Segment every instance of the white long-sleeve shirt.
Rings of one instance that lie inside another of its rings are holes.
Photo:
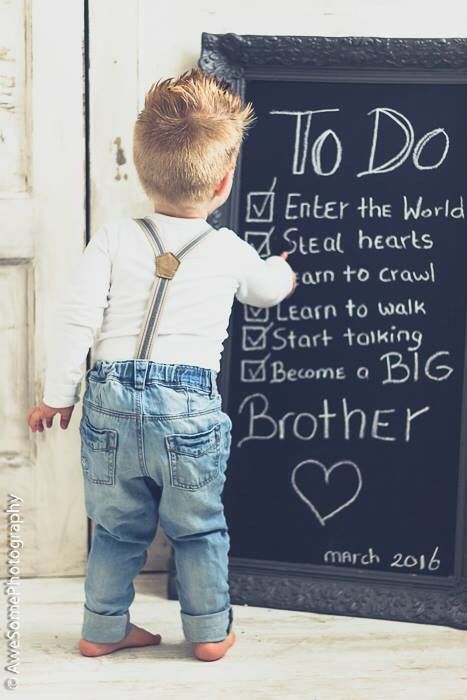
[[[155,277],[154,252],[144,232],[131,217],[121,217],[98,228],[78,260],[71,281],[52,313],[47,334],[47,364],[43,402],[52,407],[67,407],[79,402],[81,383],[86,370],[85,363],[89,348],[93,347],[93,358],[110,361],[134,359],[140,330],[144,321]],[[253,247],[227,227],[212,231],[184,257],[174,277],[169,283],[160,321],[149,359],[159,362],[189,364],[219,370],[224,341],[227,337],[229,320],[234,299],[257,307],[270,307],[282,301],[291,291],[295,274],[288,262],[277,254],[263,259]],[[178,252],[184,244],[210,227],[205,219],[173,217],[156,212],[149,216],[154,221],[166,251]]]

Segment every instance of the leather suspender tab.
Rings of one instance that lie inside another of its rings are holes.
[[[168,252],[156,256],[156,276],[167,279],[172,279],[174,276],[180,264],[180,260],[172,252]]]

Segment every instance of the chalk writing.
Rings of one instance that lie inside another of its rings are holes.
[[[400,441],[409,442],[413,439],[414,430],[425,414],[430,411],[430,407],[425,405],[419,408],[375,408],[369,411],[353,404],[345,396],[332,405],[326,397],[320,401],[315,411],[288,411],[281,417],[274,416],[269,408],[269,400],[265,394],[259,392],[245,396],[237,411],[241,415],[244,411],[247,417],[246,433],[237,443],[237,448],[252,440],[281,440],[294,438],[308,441],[316,439],[367,440]],[[390,422],[381,420],[386,414],[390,418]],[[391,432],[385,434],[382,428],[389,428]]]
[[[268,308],[235,307],[229,361],[229,412],[233,417],[232,479],[239,478],[230,515],[242,504],[239,531],[261,530],[264,542],[273,530],[275,539],[263,549],[270,560],[277,545],[286,561],[290,550],[311,549],[302,561],[407,573],[440,573],[451,566],[453,556],[447,547],[453,529],[460,440],[466,305],[465,278],[465,193],[463,188],[466,145],[463,114],[458,119],[432,95],[430,86],[405,85],[403,101],[398,86],[314,84],[308,95],[305,81],[290,86],[280,81],[270,93],[260,79],[257,94],[251,86],[252,99],[258,99],[259,124],[245,142],[239,198],[238,234],[264,258],[286,251],[296,277],[295,294]]]
[[[444,128],[438,127],[426,132],[416,142],[414,129],[410,120],[398,110],[387,107],[377,107],[367,112],[368,116],[374,115],[371,149],[370,149],[368,169],[357,173],[357,177],[387,173],[399,168],[411,154],[414,167],[419,170],[432,170],[440,167],[445,160],[449,150],[450,142],[448,134]],[[300,111],[278,110],[270,110],[270,114],[293,117],[292,124],[295,133],[292,163],[292,174],[303,175],[306,171],[306,160],[309,150],[312,169],[317,176],[332,176],[340,168],[343,157],[343,143],[334,129],[328,128],[312,139],[310,135],[313,115],[334,112],[340,112],[340,108],[325,108],[321,109]],[[376,151],[385,129],[396,124],[404,139],[403,146],[392,156],[379,164],[375,164]],[[334,160],[328,168],[323,165],[322,156],[323,148],[330,140],[334,146]],[[425,148],[433,141],[437,142],[438,152],[433,161],[424,160]],[[386,127],[382,126],[386,121]]]

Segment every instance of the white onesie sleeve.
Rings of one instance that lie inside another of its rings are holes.
[[[81,382],[85,372],[85,365],[87,354],[102,323],[104,311],[108,304],[108,294],[111,276],[111,263],[108,230],[105,225],[96,231],[80,256],[69,284],[54,304],[47,323],[46,346],[47,360],[45,386],[43,397],[44,403],[52,407],[68,407],[78,402]]]
[[[264,308],[273,306],[279,303],[291,292],[295,277],[295,272],[286,260],[278,255],[273,255],[263,259],[249,243],[237,236],[238,243],[241,251],[241,268],[239,272],[239,283],[235,296],[242,303]]]

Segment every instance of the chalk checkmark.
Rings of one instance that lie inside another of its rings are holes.
[[[260,381],[265,381],[266,379],[265,364],[270,356],[270,352],[266,357],[261,360],[241,360],[241,381],[245,382]]]
[[[264,307],[256,307],[249,305],[244,305],[244,321],[262,321],[267,322],[269,319],[269,309]]]
[[[276,226],[272,226],[268,231],[251,231],[249,230],[245,231],[245,241],[252,245],[255,249],[259,255],[270,256],[270,239]]]
[[[256,201],[252,200],[251,204],[253,211],[257,218],[262,217],[268,204],[271,205],[272,201],[272,193],[268,193],[265,195],[256,195]]]
[[[269,189],[265,191],[252,191],[247,194],[247,205],[246,222],[270,222],[273,220],[274,212],[274,200],[275,194],[274,189],[277,182],[277,178],[274,178],[272,183]]]
[[[267,326],[246,326],[242,328],[243,335],[242,342],[242,347],[244,351],[261,350],[266,348],[266,337],[267,331],[274,325],[271,323]]]

